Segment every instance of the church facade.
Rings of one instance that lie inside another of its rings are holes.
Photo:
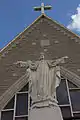
[[[42,53],[44,53],[44,60],[54,60],[67,56],[68,58],[65,63],[62,64],[60,68],[60,80],[61,78],[60,84],[56,89],[56,99],[58,103],[57,104],[61,111],[62,116],[64,120],[75,120],[80,119],[80,37],[73,33],[44,14],[41,14],[31,25],[22,32],[4,48],[0,51],[0,119],[3,120],[28,120],[32,103],[32,99],[29,93],[29,77],[27,73],[26,75],[26,68],[23,64],[21,67],[19,62],[20,61],[27,61],[29,60],[34,62],[35,61],[39,61],[40,55]],[[57,119],[54,115],[53,120]],[[19,64],[15,64],[18,63],[19,63]]]

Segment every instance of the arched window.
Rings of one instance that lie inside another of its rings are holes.
[[[28,120],[28,115],[29,107],[28,108],[29,104],[30,99],[29,101],[28,87],[29,85],[28,84],[24,86],[20,91],[15,94],[15,95],[4,108],[1,112],[1,120]]]
[[[62,79],[60,85],[57,89],[56,91],[57,93],[57,97],[58,103],[61,109],[63,117],[67,119],[68,118],[76,117],[80,117],[80,88],[79,88],[71,82],[68,80],[62,77]],[[73,119],[76,120],[78,119]]]
[[[63,117],[66,118],[76,117],[80,117],[80,88],[79,88],[71,82],[68,80],[62,77],[62,79],[60,85],[57,89],[56,92],[58,103],[59,107],[60,106],[62,113]],[[30,96],[28,92],[29,84],[28,84],[24,86],[20,91],[15,94],[15,95],[4,108],[1,112],[1,120],[28,120],[29,109],[31,105],[31,100]],[[76,118],[75,120],[77,120]]]

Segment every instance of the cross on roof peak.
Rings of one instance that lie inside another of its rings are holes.
[[[37,7],[34,7],[34,10],[37,11],[41,11],[42,14],[44,14],[44,10],[49,10],[53,7],[49,5],[45,6],[44,3],[41,3],[41,6]]]

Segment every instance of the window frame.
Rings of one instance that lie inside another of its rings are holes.
[[[26,91],[20,91],[15,94],[14,103],[14,108],[12,109],[3,109],[0,113],[0,119],[1,117],[1,112],[12,111],[13,109],[13,120],[15,120],[15,118],[19,118],[20,116],[20,118],[25,117],[26,119],[29,115],[30,105],[30,95],[28,90]],[[27,93],[28,95],[28,115],[22,115],[16,116],[16,110],[17,96],[19,94],[24,94],[22,93]],[[80,113],[80,111],[73,111],[72,107],[72,103],[70,95],[70,91],[73,90],[80,90],[80,88],[73,88],[75,87],[71,88],[70,87],[68,83],[69,81],[67,78],[62,77],[61,80],[65,80],[67,93],[68,93],[69,104],[58,105],[60,106],[58,107],[66,107],[64,108],[69,107],[70,107],[71,115],[71,117],[75,117],[74,114],[76,114],[76,115]],[[27,84],[29,84],[28,82]],[[72,81],[70,81],[70,82],[71,82]],[[23,86],[23,88],[24,88],[24,87]]]

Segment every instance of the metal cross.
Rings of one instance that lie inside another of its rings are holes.
[[[49,5],[45,6],[44,7],[44,3],[41,3],[41,6],[37,7],[34,7],[34,10],[37,11],[41,11],[42,14],[44,14],[44,10],[49,10],[53,7]]]

